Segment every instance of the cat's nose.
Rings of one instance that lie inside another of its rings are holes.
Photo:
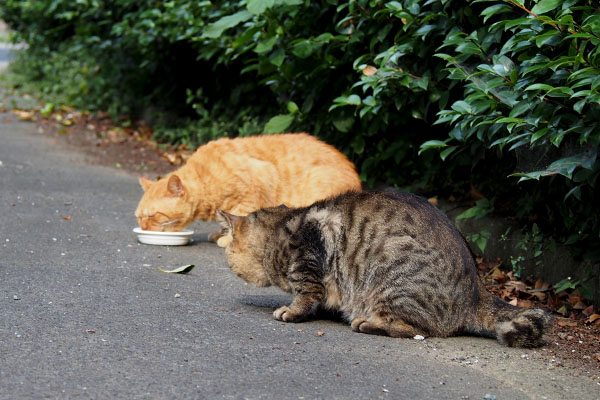
[[[140,220],[140,227],[144,230],[148,230],[149,226],[148,220],[144,218]]]

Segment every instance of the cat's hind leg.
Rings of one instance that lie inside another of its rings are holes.
[[[399,337],[408,338],[413,337],[416,335],[424,335],[424,333],[419,329],[401,320],[385,318],[375,315],[368,318],[355,318],[351,324],[353,331],[363,333],[381,335],[385,335],[393,337]]]

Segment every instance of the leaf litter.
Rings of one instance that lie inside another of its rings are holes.
[[[535,281],[516,278],[512,271],[507,271],[503,268],[501,260],[493,261],[478,257],[476,261],[480,275],[487,289],[509,303],[521,307],[534,307],[546,309],[554,315],[554,324],[552,329],[546,337],[549,344],[541,349],[549,354],[550,358],[560,360],[559,365],[596,370],[600,369],[600,311],[591,304],[587,299],[583,298],[578,290],[564,290],[557,293],[554,287],[540,278]]]

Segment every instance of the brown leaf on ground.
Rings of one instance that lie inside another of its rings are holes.
[[[175,165],[179,165],[182,163],[182,159],[179,155],[175,153],[170,153],[167,152],[163,153],[163,158],[167,160],[170,164]]]
[[[572,320],[568,318],[558,318],[557,320],[557,324],[562,327],[566,326],[573,327],[577,326],[577,321]]]
[[[550,288],[550,284],[546,282],[541,278],[539,278],[536,282],[534,286],[534,289],[539,290],[547,290]]]
[[[531,308],[529,307],[534,307],[535,303],[529,300],[526,300],[518,299],[517,304],[518,306],[522,307]]]
[[[12,110],[11,112],[15,115],[17,116],[20,121],[33,121],[34,119],[34,115],[33,113],[29,111],[19,110]]]
[[[492,279],[493,279],[499,282],[504,282],[509,279],[508,278],[505,273],[498,268],[494,268],[492,271],[491,275]]]
[[[583,310],[587,308],[588,307],[584,302],[580,301],[578,301],[574,306],[573,304],[573,308],[577,310]]]
[[[325,335],[325,332],[321,331],[318,331],[317,334],[317,336],[321,337]]]
[[[542,292],[535,291],[537,292],[530,292],[537,300],[542,302],[547,299],[545,298],[547,297],[546,293]]]
[[[590,315],[594,314],[594,306],[592,305],[588,306],[590,307],[585,308],[582,312],[585,316],[589,317]]]
[[[597,321],[600,321],[600,315],[598,314],[593,314],[588,317],[588,318],[585,322],[589,324],[589,323],[593,323]]]

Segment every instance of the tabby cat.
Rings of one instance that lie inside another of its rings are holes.
[[[411,194],[395,192],[367,193],[351,192],[318,202],[309,207],[293,209],[277,207],[260,210],[243,217],[220,212],[220,222],[234,237],[226,249],[227,261],[234,272],[248,282],[258,286],[275,285],[295,295],[292,304],[274,310],[275,319],[290,322],[306,319],[315,305],[342,312],[354,331],[373,334],[383,334],[395,337],[433,336],[444,337],[466,334],[494,337],[501,343],[510,346],[531,347],[543,345],[543,333],[551,326],[552,317],[543,310],[514,307],[488,292],[479,279],[473,257],[464,239],[446,216],[422,198]]]
[[[340,152],[333,147],[307,134],[301,133],[257,136],[231,139],[223,138],[199,147],[186,164],[166,177],[155,182],[140,177],[140,183],[145,191],[135,213],[141,228],[145,230],[164,231],[180,231],[195,220],[211,220],[215,218],[217,208],[241,216],[261,208],[285,204],[292,207],[308,206],[318,200],[330,197],[348,190],[361,190],[361,183],[353,164]],[[216,241],[223,236],[223,232],[210,234],[209,240]],[[226,245],[228,237],[218,242],[222,246]]]

